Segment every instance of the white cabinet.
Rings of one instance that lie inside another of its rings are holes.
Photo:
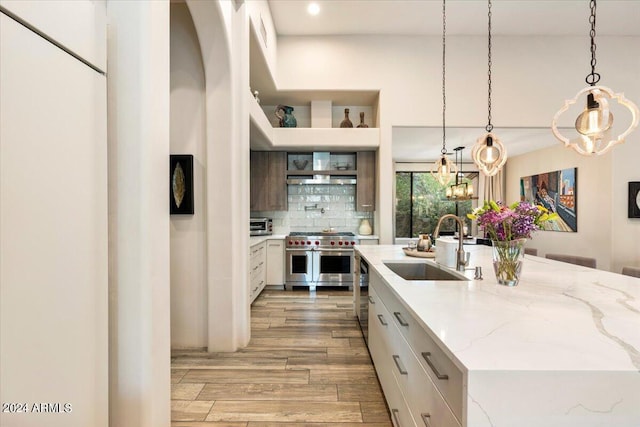
[[[3,354],[0,369],[2,403],[70,402],[73,411],[68,414],[0,412],[0,426],[103,427],[108,426],[108,240],[106,104],[106,78],[28,29],[0,12],[0,295],[0,346]]]
[[[250,303],[253,302],[264,288],[266,284],[266,243],[264,241],[250,247],[250,260],[249,285]]]
[[[454,412],[461,418],[462,406],[462,375],[441,350],[432,341],[386,285],[376,271],[370,271],[369,301],[369,349],[389,407],[393,421],[396,426],[429,426],[460,427],[460,422]]]
[[[267,268],[266,275],[266,285],[284,285],[284,240],[267,240],[266,245],[266,264]]]

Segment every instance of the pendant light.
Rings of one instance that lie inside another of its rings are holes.
[[[567,100],[563,106],[554,116],[552,124],[552,131],[555,136],[568,147],[583,155],[598,155],[606,153],[616,144],[624,142],[625,138],[638,126],[640,114],[637,106],[625,98],[623,93],[616,94],[610,88],[595,85],[600,81],[600,74],[595,72],[596,60],[596,46],[595,42],[596,28],[596,0],[590,0],[590,31],[591,73],[584,79],[589,86],[581,90],[573,99]],[[559,117],[582,97],[585,107],[575,121],[575,129],[578,135],[572,139],[562,135],[558,128]],[[616,102],[631,113],[631,124],[618,136],[612,136],[614,117],[609,108],[610,102]],[[586,94],[586,101],[583,99]]]
[[[492,5],[490,0],[488,0],[488,123],[485,128],[486,133],[478,139],[472,149],[472,159],[482,173],[488,176],[492,176],[498,173],[505,163],[507,158],[507,154],[506,149],[498,137],[492,132],[493,128],[491,121],[491,96],[492,92],[491,55],[491,19],[492,15],[491,10]]]
[[[446,37],[446,0],[443,0],[442,7],[442,84],[442,107],[442,137],[443,135],[441,154],[441,159],[436,161],[431,171],[432,176],[442,185],[446,186],[457,173],[457,167],[446,155],[446,128],[445,124],[446,110],[446,95],[445,76],[446,64],[445,59]]]
[[[471,183],[463,182],[464,176],[462,169],[462,151],[465,147],[462,146],[454,148],[456,163],[458,166],[458,171],[455,176],[455,183],[447,187],[445,194],[448,199],[457,201],[468,200],[472,198],[473,194],[473,187]]]

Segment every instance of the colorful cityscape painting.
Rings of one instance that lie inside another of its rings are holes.
[[[550,231],[577,232],[577,168],[570,168],[561,170],[524,177],[520,178],[520,193],[522,201],[528,201],[543,206],[552,212],[557,212],[559,216],[558,220],[550,221],[544,224],[544,229]]]

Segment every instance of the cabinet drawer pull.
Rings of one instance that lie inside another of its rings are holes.
[[[371,207],[374,205],[370,204],[363,204],[360,206],[365,207]]]
[[[371,304],[375,304],[375,302],[371,296],[368,296],[368,299]]]
[[[410,325],[405,321],[400,312],[393,312],[394,315],[400,324],[401,326],[405,326],[406,327]]]
[[[431,369],[439,380],[448,380],[448,375],[439,373],[439,372],[433,363],[430,358],[431,354],[430,352],[421,352],[422,356],[425,360]]]
[[[421,417],[425,425],[425,427],[431,427],[430,420],[430,414],[428,413],[421,413]]]
[[[393,419],[394,425],[397,427],[401,427],[401,423],[400,425],[398,414],[399,416],[399,410],[397,409],[392,409],[391,411]]]
[[[387,326],[388,324],[384,319],[383,315],[382,314],[378,314],[377,316],[380,322],[383,326]]]
[[[408,375],[408,373],[402,364],[401,360],[399,355],[394,355],[392,356],[397,368],[401,375]]]

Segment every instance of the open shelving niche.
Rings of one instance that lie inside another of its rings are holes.
[[[353,152],[330,152],[328,168],[321,170],[313,170],[313,153],[309,152],[287,152],[287,169],[286,173],[288,176],[293,175],[299,176],[322,175],[347,176],[357,175],[357,155]]]
[[[250,24],[250,90],[248,91],[250,120],[250,145],[252,150],[298,150],[347,151],[374,150],[378,148],[380,143],[380,131],[377,125],[379,90],[278,90],[254,26]],[[294,128],[279,128],[275,114],[276,105],[287,105],[293,107],[298,126]],[[326,124],[326,116],[331,116],[331,127],[311,127],[312,117],[311,101],[325,101],[325,107],[320,111]],[[349,116],[354,128],[339,128],[340,124],[344,117],[344,108],[350,108]],[[369,128],[356,128],[360,121],[359,114],[362,110],[365,114],[365,122]],[[260,105],[253,95],[254,89],[259,91]]]

